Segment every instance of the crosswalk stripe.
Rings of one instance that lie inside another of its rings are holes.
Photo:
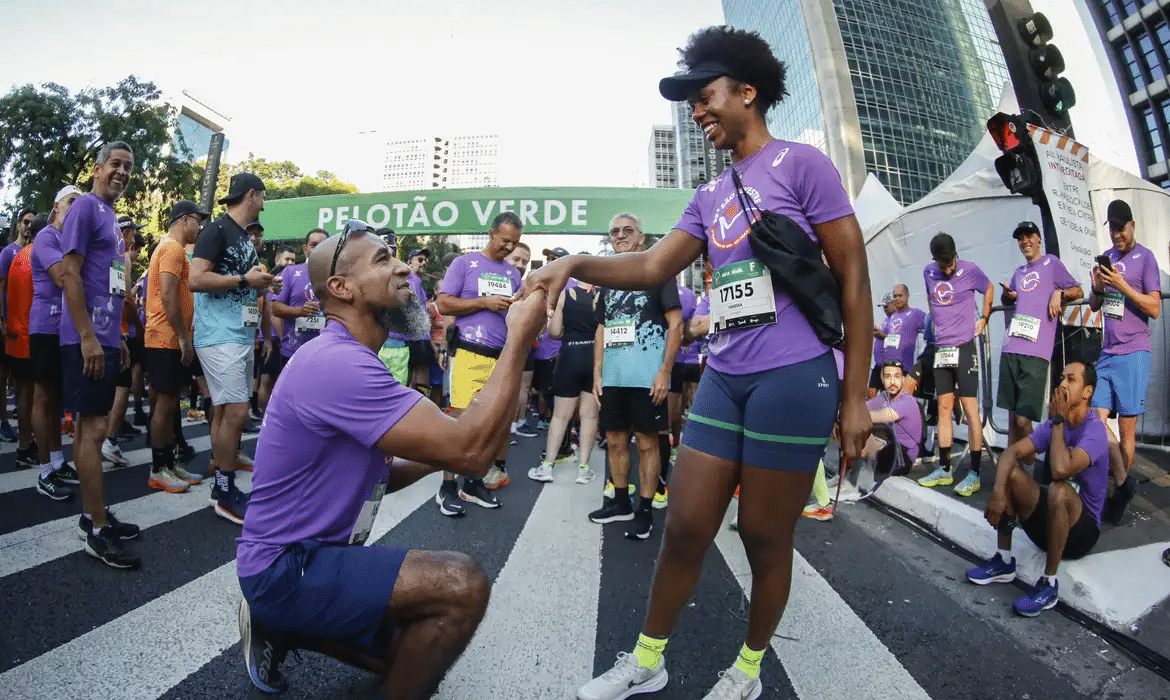
[[[442,683],[437,698],[453,700],[471,697],[533,699],[560,697],[592,675],[598,619],[598,600],[601,576],[600,559],[602,528],[588,524],[587,515],[599,499],[602,483],[597,480],[586,486],[564,481],[545,484],[502,570],[494,582],[491,603],[474,639]],[[517,641],[523,639],[523,651],[517,651]]]
[[[154,700],[239,640],[235,609],[241,596],[233,560],[137,609],[0,675],[0,684],[5,700],[44,699],[46,683],[50,683],[57,700],[115,697],[130,700]],[[435,494],[442,476],[434,474],[386,498],[377,515],[370,540],[384,535]]]
[[[791,594],[780,626],[770,644],[782,664],[794,689],[802,700],[885,700],[892,697],[901,700],[931,700],[927,693],[841,597],[799,552],[794,552]],[[716,545],[746,595],[750,598],[752,580],[749,563],[739,535],[723,526],[716,538]],[[739,649],[726,651],[730,660]]]

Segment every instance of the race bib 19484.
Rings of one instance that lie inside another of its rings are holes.
[[[483,273],[478,279],[478,293],[480,297],[489,296],[512,296],[513,293],[511,280],[506,276],[493,273]]]

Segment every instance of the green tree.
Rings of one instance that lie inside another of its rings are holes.
[[[217,180],[216,199],[228,193],[231,176],[243,172],[251,172],[262,179],[266,186],[266,199],[271,200],[325,195],[358,193],[358,187],[339,179],[334,173],[324,170],[319,171],[313,176],[306,176],[299,167],[290,161],[272,161],[257,157],[250,152],[247,159],[234,163],[221,165]],[[196,165],[196,174],[201,180],[204,169],[202,165]],[[224,207],[217,204],[213,211],[213,215],[218,216]]]
[[[411,250],[429,249],[431,255],[421,274],[424,290],[431,292],[437,291],[439,281],[445,272],[442,262],[443,257],[450,252],[463,253],[449,235],[438,235],[422,236],[411,234],[398,235],[398,257],[405,261]]]

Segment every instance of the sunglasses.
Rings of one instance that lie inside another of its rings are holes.
[[[338,260],[342,251],[350,237],[357,234],[372,233],[377,232],[374,228],[365,222],[355,219],[349,219],[345,225],[342,232],[342,238],[338,244],[332,259],[329,276],[331,277],[335,275]]]

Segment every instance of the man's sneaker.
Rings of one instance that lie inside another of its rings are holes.
[[[70,486],[62,481],[56,472],[52,472],[45,478],[38,477],[37,491],[53,500],[59,501],[68,500],[74,496],[75,490]]]
[[[543,418],[540,418],[537,423],[537,430],[545,430],[550,426],[550,421]]]
[[[655,668],[650,669],[639,666],[636,656],[622,651],[618,656],[614,667],[600,676],[590,681],[578,690],[577,700],[622,700],[636,694],[651,693],[661,690],[668,683],[668,675],[665,669],[665,661],[664,656]]]
[[[546,461],[542,461],[537,467],[531,468],[528,472],[528,477],[533,480],[547,483],[553,481],[553,465]]]
[[[237,454],[236,461],[236,471],[245,471],[252,472],[254,469],[254,460],[243,452]]]
[[[615,490],[612,480],[607,480],[603,492],[603,496],[608,499],[614,498]],[[632,496],[636,488],[634,484],[628,484],[628,495]]]
[[[18,438],[12,427],[8,421],[0,422],[0,440],[7,442],[13,443],[18,441]]]
[[[505,470],[493,465],[483,480],[483,482],[487,489],[494,490],[501,488],[510,484],[510,479]]]
[[[76,485],[80,483],[79,475],[74,467],[69,462],[64,462],[61,467],[54,472],[62,483]]]
[[[751,678],[743,671],[733,666],[726,671],[719,673],[720,679],[708,694],[704,696],[704,700],[755,700],[761,696],[763,689],[762,684],[759,678]]]
[[[145,411],[140,410],[136,410],[133,422],[134,426],[149,426],[151,418]]]
[[[653,499],[652,506],[655,509],[664,509],[668,507],[669,494],[668,496],[669,490],[665,488],[656,493]]]
[[[40,466],[36,446],[32,446],[24,449],[17,448],[15,460],[18,467],[33,468]]]
[[[190,445],[186,443],[175,446],[175,457],[177,461],[185,464],[193,460],[196,455],[196,450]]]
[[[575,483],[580,484],[589,484],[595,479],[596,475],[594,471],[587,465],[581,465],[579,468]]]
[[[738,511],[729,523],[729,529],[734,531],[738,531]]]
[[[516,429],[515,434],[521,437],[531,438],[539,436],[536,430],[531,428],[525,422]]]
[[[802,512],[802,516],[819,521],[829,521],[833,519],[834,510],[832,504],[822,507],[815,503],[806,506]]]
[[[153,489],[165,491],[171,493],[181,493],[187,491],[189,487],[189,483],[181,479],[169,469],[165,468],[156,473],[152,471],[148,479],[148,487]]]
[[[993,583],[1010,583],[1014,581],[1016,573],[1016,564],[1014,556],[1010,563],[1005,562],[999,552],[983,566],[971,568],[966,571],[966,575],[969,581],[978,585],[987,585]]]
[[[836,503],[852,503],[856,502],[862,498],[862,494],[859,488],[847,479],[846,479],[837,491],[836,498]]]
[[[118,439],[132,439],[142,435],[142,430],[135,427],[129,422],[123,420],[122,426],[121,426],[116,435]]]
[[[261,426],[260,421],[249,418],[243,427],[242,433],[251,434],[260,432]]]
[[[195,409],[189,409],[187,415],[188,420],[196,421],[200,421],[205,419],[206,415],[204,411],[199,410]]]
[[[435,501],[442,515],[450,517],[458,517],[464,515],[466,511],[458,493],[458,488],[454,480],[448,481],[444,480],[435,496]]]
[[[468,502],[474,503],[483,507],[492,509],[500,507],[500,503],[496,496],[486,487],[484,480],[480,479],[473,479],[465,478],[458,494],[461,499]]]
[[[954,488],[954,492],[958,495],[964,497],[970,497],[979,491],[981,487],[980,476],[973,472],[968,472],[967,476]]]
[[[950,471],[940,466],[926,476],[923,477],[918,480],[919,485],[926,487],[947,486],[953,484],[953,478]]]
[[[291,648],[279,634],[270,629],[252,615],[246,600],[241,600],[238,612],[238,620],[245,665],[251,680],[257,689],[268,694],[284,693],[289,687],[279,670],[279,666]]]
[[[109,524],[107,529],[111,529],[115,536],[121,539],[134,539],[138,537],[140,533],[140,528],[136,525],[119,521],[108,508],[105,511],[107,520]],[[93,522],[83,515],[79,517],[79,523],[77,533],[80,539],[84,541],[89,537],[92,532]]]
[[[1029,617],[1034,617],[1044,610],[1053,608],[1059,601],[1058,585],[1050,583],[1049,578],[1045,576],[1040,578],[1032,589],[1026,594],[1014,601],[1013,608],[1018,615]]]
[[[1102,512],[1102,520],[1116,526],[1120,524],[1127,508],[1136,493],[1137,480],[1134,475],[1130,474],[1124,483],[1117,488],[1112,496],[1106,498]]]
[[[91,531],[86,534],[84,549],[86,553],[98,559],[112,568],[124,569],[135,568],[139,566],[140,560],[131,548],[121,542],[122,538],[117,536],[112,525],[100,529],[96,535]]]
[[[108,449],[104,440],[101,453],[103,459],[110,462],[117,467],[125,467],[129,465],[129,461],[124,457],[120,448],[116,445],[112,445],[112,449]]]
[[[653,529],[653,521],[652,510],[647,508],[640,508],[635,511],[632,524],[625,533],[626,538],[643,540],[649,537]]]
[[[179,465],[175,465],[169,469],[177,478],[189,485],[196,485],[202,483],[203,478],[186,470],[186,469]]]
[[[238,489],[232,480],[227,490],[213,489],[214,509],[217,515],[237,525],[242,525],[245,517],[249,500],[249,496]]]
[[[634,519],[634,511],[628,496],[621,498],[605,498],[601,508],[589,514],[589,518],[593,523],[603,524],[620,521],[629,521]]]

